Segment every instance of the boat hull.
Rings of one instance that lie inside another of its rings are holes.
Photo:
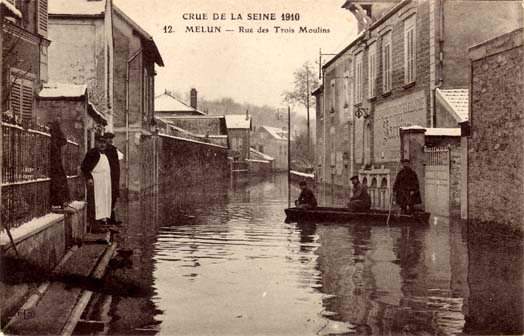
[[[372,210],[368,212],[349,212],[348,209],[340,208],[316,207],[318,208],[307,210],[293,207],[285,209],[286,217],[286,221],[291,222],[355,222],[379,225],[386,225],[389,213],[387,210]],[[411,214],[400,214],[396,212],[392,212],[390,216],[389,224],[394,224],[399,225],[406,224],[410,225],[417,224],[424,225],[428,223],[430,214],[422,211]]]

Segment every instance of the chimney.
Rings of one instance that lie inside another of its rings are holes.
[[[246,115],[245,119],[248,120],[249,120],[249,117],[248,110],[246,110]]]
[[[195,109],[197,109],[197,90],[194,88],[193,87],[190,91],[190,106]]]

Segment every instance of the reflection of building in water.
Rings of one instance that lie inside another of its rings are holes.
[[[113,269],[107,277],[113,285],[116,290],[113,300],[112,315],[113,320],[112,327],[112,332],[119,334],[125,334],[134,333],[136,328],[151,327],[157,324],[155,317],[159,312],[157,307],[153,300],[155,293],[153,276],[155,267],[154,255],[158,229],[158,204],[156,195],[141,195],[139,200],[120,207],[122,219],[128,224],[121,227],[119,248],[128,249],[134,251],[131,257],[132,267]]]
[[[448,223],[439,223],[430,228],[395,228],[362,226],[318,225],[316,232],[320,246],[316,251],[318,255],[318,268],[322,274],[322,292],[333,295],[322,302],[326,311],[336,313],[330,318],[351,323],[365,329],[372,334],[394,334],[406,332],[447,333],[460,333],[464,324],[461,297],[453,297],[451,288],[450,243],[449,227]],[[459,286],[456,295],[461,295],[462,290]],[[458,253],[466,253],[459,249]]]

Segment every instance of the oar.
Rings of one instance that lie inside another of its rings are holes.
[[[390,199],[389,210],[387,220],[387,226],[389,226],[390,219],[392,210],[393,190],[393,189],[392,185],[391,180],[390,181],[390,188],[391,186]],[[398,172],[398,170],[400,166],[400,159],[397,165],[396,171],[394,175],[395,175],[395,179]]]

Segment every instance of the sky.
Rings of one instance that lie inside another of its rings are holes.
[[[185,95],[193,87],[198,90],[199,97],[210,99],[230,97],[239,102],[278,107],[284,107],[281,93],[292,88],[293,72],[306,61],[313,63],[318,60],[319,48],[324,53],[335,53],[341,50],[356,36],[357,30],[356,20],[349,11],[341,8],[343,0],[161,0],[113,0],[115,5],[121,9],[153,37],[161,53],[166,67],[156,67],[155,90],[157,94],[163,93],[166,88]],[[208,33],[186,32],[186,26],[221,26],[221,33]],[[274,13],[277,20],[247,20],[248,14],[256,13]],[[330,33],[297,33],[301,26],[329,29]],[[239,33],[239,26],[256,30],[260,27],[267,28],[270,33]],[[282,21],[282,13],[298,13],[300,17],[298,21]],[[184,20],[184,14],[196,17],[207,13],[207,20]],[[275,33],[274,26],[294,29],[295,33]],[[213,20],[213,13],[226,13],[226,20]],[[164,26],[172,26],[173,33],[164,33]],[[232,16],[238,19],[238,14],[242,15],[242,20],[232,20]],[[225,29],[235,30],[229,33]]]

